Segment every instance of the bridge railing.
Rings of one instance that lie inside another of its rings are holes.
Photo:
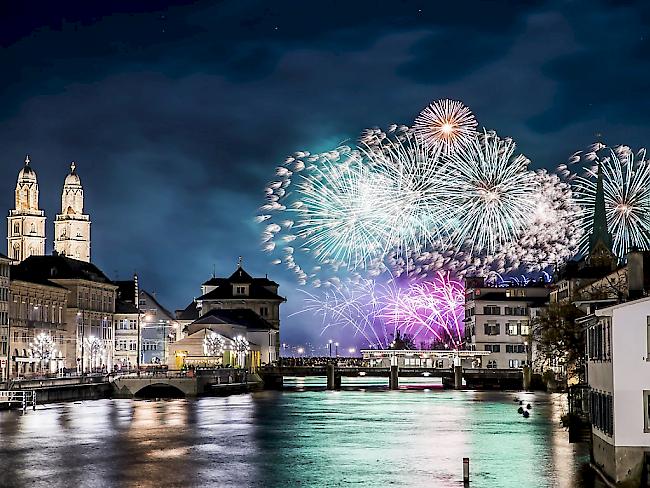
[[[7,404],[9,407],[17,405],[21,406],[22,410],[25,411],[29,405],[35,410],[37,394],[32,390],[0,390],[0,404]]]

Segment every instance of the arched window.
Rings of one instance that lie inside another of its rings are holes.
[[[20,245],[17,243],[15,243],[13,249],[13,258],[14,260],[19,261],[21,257],[20,254]]]
[[[13,231],[14,235],[19,235],[20,233],[20,224],[19,222],[15,222],[14,224]]]

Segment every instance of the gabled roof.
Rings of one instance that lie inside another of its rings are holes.
[[[199,318],[198,310],[195,301],[193,301],[184,309],[176,311],[176,320],[191,320],[193,321]]]
[[[175,318],[173,314],[162,305],[160,303],[157,299],[153,294],[146,291],[147,290],[140,289],[140,295],[145,294],[147,298],[147,300],[149,300],[153,301],[159,311],[163,312],[170,320],[174,320]]]
[[[237,269],[227,280],[231,283],[240,283],[244,284],[253,282],[253,277],[249,274],[239,265]]]
[[[138,314],[139,311],[132,302],[122,301],[124,300],[116,300],[115,313],[118,314]]]
[[[192,325],[207,324],[218,324],[237,325],[245,327],[249,330],[267,330],[274,329],[273,325],[264,319],[254,311],[249,309],[213,309],[208,312],[195,321]]]
[[[5,255],[1,253],[0,254],[0,260],[7,261],[11,261],[11,259]]]
[[[107,284],[113,284],[101,270],[91,263],[77,260],[61,255],[51,255],[49,256],[31,256],[24,261],[12,268],[12,274],[20,275],[26,281],[38,281],[58,279],[78,279]]]
[[[245,296],[234,294],[233,285],[232,283],[226,283],[221,285],[204,295],[196,299],[200,301],[209,300],[238,299],[242,300],[253,299],[261,299],[270,300],[285,301],[285,298],[282,297],[261,285],[254,282],[249,284],[249,293]]]

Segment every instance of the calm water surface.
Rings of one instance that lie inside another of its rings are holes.
[[[36,412],[0,412],[0,486],[5,487],[229,487],[461,487],[462,457],[471,457],[471,487],[598,487],[583,464],[589,459],[584,448],[569,444],[567,434],[558,424],[566,405],[561,395],[445,391],[307,391],[265,392],[221,398],[158,401],[106,400],[40,406]],[[516,397],[532,404],[531,417],[525,420],[517,411]]]

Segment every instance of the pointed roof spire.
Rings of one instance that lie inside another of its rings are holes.
[[[239,256],[238,259],[238,268],[241,268],[242,266],[243,261],[243,257],[241,256]]]
[[[594,207],[593,224],[592,231],[589,242],[589,256],[592,258],[597,258],[596,254],[601,254],[605,251],[612,255],[612,239],[607,227],[607,219],[604,192],[603,171],[603,165],[607,160],[604,161],[599,159],[597,170],[597,180]]]
[[[29,156],[27,153],[24,163],[25,161],[25,166],[29,166],[30,160]]]
[[[76,168],[76,164],[73,160],[71,163],[70,169],[71,167],[71,174],[75,174]]]

